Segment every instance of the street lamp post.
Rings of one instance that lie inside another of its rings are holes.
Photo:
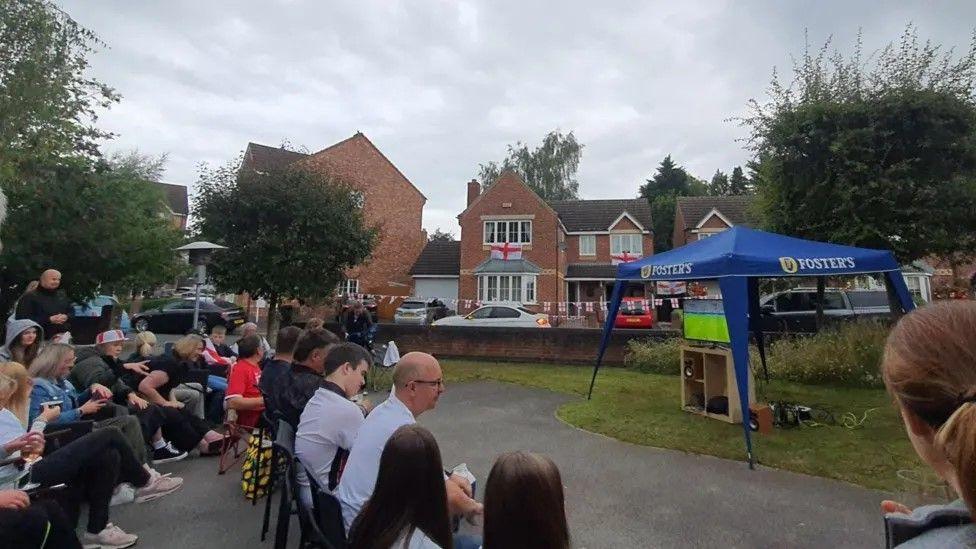
[[[176,251],[187,252],[189,257],[189,264],[196,266],[195,293],[195,298],[192,328],[194,330],[198,329],[199,315],[199,309],[200,287],[206,281],[206,265],[210,263],[212,251],[224,249],[227,247],[204,241],[198,241],[176,248]]]

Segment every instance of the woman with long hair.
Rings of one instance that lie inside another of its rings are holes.
[[[135,344],[135,349],[126,360],[126,362],[139,362],[152,359],[156,356],[156,346],[158,342],[157,336],[153,332],[147,331],[136,333],[134,340]]]
[[[34,321],[27,319],[20,319],[7,321],[5,344],[0,349],[0,361],[13,361],[29,367],[37,355],[44,339],[42,328]]]
[[[499,456],[489,474],[485,490],[483,544],[484,549],[569,549],[570,541],[565,513],[563,487],[559,470],[553,461],[547,456],[524,452],[513,452]]]
[[[937,303],[920,308],[901,318],[887,339],[882,366],[884,382],[900,411],[909,439],[920,458],[953,489],[960,499],[947,505],[924,506],[912,511],[903,505],[889,501],[883,502],[888,547],[904,544],[913,547],[959,547],[976,545],[976,431],[976,301],[955,301]]]
[[[376,485],[372,495],[352,525],[350,535],[350,549],[451,549],[453,545],[442,464],[439,448],[432,434],[426,429],[416,424],[399,427],[387,442],[381,455]]]

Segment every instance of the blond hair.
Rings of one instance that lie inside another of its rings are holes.
[[[153,332],[145,331],[137,334],[134,340],[136,345],[136,350],[140,357],[151,357],[153,349],[157,343],[157,338]]]
[[[181,359],[186,359],[205,342],[201,336],[194,334],[189,334],[176,341],[173,346],[173,351],[175,355]]]
[[[29,373],[31,377],[48,379],[52,380],[56,379],[61,364],[69,354],[74,354],[74,350],[72,346],[64,343],[50,343],[45,346],[34,360],[29,369]]]
[[[22,364],[15,362],[1,362],[0,367],[0,407],[10,410],[26,429],[27,423],[30,398],[30,390],[29,375],[26,368]]]
[[[973,342],[976,331],[976,301],[955,301],[938,303],[921,308],[903,317],[890,333],[885,348],[883,363],[883,375],[886,386],[902,407],[936,430],[935,443],[944,453],[955,472],[960,496],[966,503],[971,515],[976,519],[976,347]]]

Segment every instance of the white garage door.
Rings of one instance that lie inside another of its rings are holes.
[[[457,299],[458,293],[458,278],[415,278],[415,286],[414,295],[418,297],[431,298],[438,298],[442,300],[452,300]]]

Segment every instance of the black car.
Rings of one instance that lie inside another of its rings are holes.
[[[140,332],[148,330],[156,332],[182,334],[186,333],[193,328],[192,321],[194,310],[194,299],[181,299],[169,303],[157,309],[152,309],[133,315],[131,322],[135,331]],[[214,326],[221,325],[225,326],[229,334],[247,321],[245,312],[235,304],[226,301],[201,298],[197,329],[207,333]]]

